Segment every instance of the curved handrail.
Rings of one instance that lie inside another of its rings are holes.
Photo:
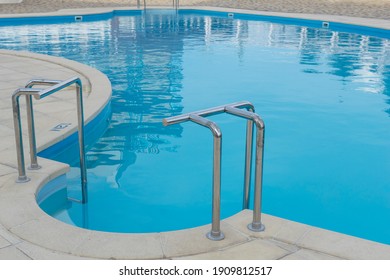
[[[247,119],[246,146],[244,185],[243,208],[245,209],[249,208],[249,199],[251,175],[253,136],[253,124],[255,124],[257,129],[256,137],[255,184],[254,198],[253,221],[247,227],[253,231],[263,231],[265,228],[261,221],[261,206],[262,186],[264,139],[264,123],[260,116],[256,114],[253,104],[247,101],[243,101],[193,112],[163,119],[162,121],[164,126],[167,126],[184,122],[191,121],[209,128],[212,132],[214,136],[214,146],[213,185],[212,212],[212,229],[206,236],[212,240],[222,240],[224,236],[220,229],[220,200],[221,168],[221,156],[222,134],[218,126],[213,122],[204,117],[223,113],[227,113]]]
[[[26,96],[28,126],[31,163],[30,169],[32,170],[41,168],[40,167],[37,162],[36,140],[35,133],[33,109],[32,96],[38,100],[42,99],[71,85],[76,84],[78,127],[78,133],[81,175],[82,197],[81,203],[87,203],[87,177],[85,156],[84,133],[84,114],[83,109],[82,86],[81,80],[77,76],[64,81],[54,80],[37,79],[31,80],[27,83],[25,88],[20,88],[14,91],[12,98],[13,114],[17,154],[18,170],[18,183],[28,182],[30,180],[26,174],[24,158],[22,131],[21,123],[19,98],[23,95]],[[35,85],[50,85],[51,87],[40,89],[31,88]]]
[[[224,235],[220,229],[220,207],[221,185],[221,162],[222,140],[222,133],[219,127],[213,122],[207,119],[196,114],[190,114],[189,117],[190,121],[194,122],[205,127],[209,128],[213,135],[214,142],[213,145],[214,150],[213,159],[213,179],[212,210],[212,227],[211,232],[207,233],[207,237],[212,240],[220,240],[224,239]]]
[[[174,9],[178,10],[179,8],[179,0],[172,0],[172,5]],[[140,9],[141,7],[141,0],[137,0],[137,8]],[[146,9],[146,0],[143,0],[143,9]]]

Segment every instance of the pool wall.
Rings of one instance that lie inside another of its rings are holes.
[[[38,156],[50,159],[54,159],[66,163],[71,163],[67,160],[71,159],[72,161],[77,160],[79,147],[78,144],[78,131],[75,131],[64,139],[39,152]],[[84,132],[85,142],[86,149],[94,143],[104,132],[108,126],[111,114],[111,108],[109,101],[95,117],[86,123]],[[74,155],[73,157],[69,155]]]

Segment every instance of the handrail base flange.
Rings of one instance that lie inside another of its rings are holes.
[[[18,176],[17,180],[14,182],[19,183],[25,183],[30,181],[31,179],[29,177],[25,176]]]
[[[220,232],[216,234],[211,231],[206,234],[206,236],[207,238],[213,241],[219,241],[224,239],[225,237],[223,233],[221,232]]]
[[[265,230],[265,228],[264,224],[260,223],[261,224],[255,223],[252,223],[248,224],[247,228],[252,231],[257,232],[261,232]]]
[[[38,170],[42,168],[42,166],[38,165],[39,164],[33,165],[33,164],[28,167],[26,168],[29,170]]]

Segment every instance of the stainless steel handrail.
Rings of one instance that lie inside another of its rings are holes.
[[[35,79],[28,82],[25,88],[20,88],[15,91],[12,96],[13,114],[17,154],[18,170],[18,183],[28,182],[30,180],[26,174],[24,158],[22,130],[21,123],[19,97],[25,94],[26,98],[29,138],[31,165],[29,169],[39,169],[40,167],[37,162],[36,138],[35,133],[33,109],[32,96],[36,99],[39,100],[46,97],[71,85],[76,84],[78,127],[78,134],[79,146],[80,164],[81,176],[82,196],[81,203],[87,203],[87,177],[85,157],[84,132],[84,118],[82,92],[82,84],[80,78],[74,77],[64,81],[53,80]],[[52,86],[44,89],[39,89],[31,88],[36,85],[50,85]]]
[[[173,0],[172,3],[173,8],[177,10],[179,9],[179,0]],[[140,9],[141,7],[141,0],[137,0],[137,8]],[[146,9],[146,0],[143,0],[143,8]]]
[[[174,7],[177,11],[179,7],[179,0],[173,0],[173,9]]]
[[[262,188],[263,166],[264,144],[264,136],[265,126],[263,121],[260,116],[252,112],[245,111],[231,106],[226,106],[225,109],[226,113],[227,113],[247,119],[253,121],[257,128],[256,135],[256,147],[255,170],[255,183],[254,194],[253,217],[253,221],[247,226],[250,230],[258,232],[263,231],[265,228],[261,221]]]
[[[220,204],[221,182],[221,161],[222,139],[222,134],[220,128],[213,122],[203,117],[198,113],[187,114],[163,119],[164,126],[166,126],[182,122],[191,121],[203,126],[209,128],[213,135],[214,140],[213,147],[214,150],[213,155],[213,171],[212,190],[213,188],[212,197],[212,227],[211,231],[206,234],[207,238],[215,241],[224,239],[224,235],[220,229]]]
[[[36,170],[41,168],[42,167],[38,165],[37,160],[36,139],[35,134],[34,119],[33,110],[32,95],[30,94],[26,94],[26,99],[27,117],[28,127],[29,135],[31,135],[31,137],[29,137],[30,155],[30,159],[31,161],[30,165],[28,169],[32,170]],[[26,85],[25,88],[31,88],[36,85],[53,86],[63,81],[55,80],[33,79],[34,80],[30,80]]]
[[[15,137],[17,153],[18,173],[18,177],[16,181],[18,183],[22,183],[30,181],[30,178],[27,177],[25,167],[24,154],[23,143],[21,122],[20,111],[19,97],[23,94],[28,95],[34,93],[40,92],[40,89],[34,89],[26,88],[24,89],[18,89],[13,93],[12,97],[13,117],[14,123]],[[30,128],[34,126],[30,125]]]
[[[141,0],[137,0],[137,8],[140,9],[141,7]],[[143,0],[143,8],[146,9],[146,0]]]
[[[165,126],[179,123],[187,121],[190,119],[190,115],[197,115],[205,117],[220,114],[226,112],[225,108],[228,106],[231,107],[240,108],[244,108],[251,111],[254,111],[254,107],[250,102],[246,101],[240,101],[242,102],[237,102],[226,105],[213,107],[208,109],[201,110],[190,113],[180,115],[167,118],[163,119],[163,123]]]
[[[190,120],[198,124],[206,127],[210,129],[213,135],[214,140],[213,147],[214,151],[213,156],[213,177],[212,212],[212,227],[211,231],[207,233],[207,237],[212,240],[220,240],[224,239],[224,235],[220,229],[220,207],[221,185],[221,162],[222,140],[222,134],[220,128],[213,122],[196,114],[190,114]]]
[[[262,185],[263,156],[264,138],[264,123],[260,117],[254,113],[254,107],[249,101],[244,101],[215,107],[190,113],[163,119],[163,124],[166,126],[180,123],[188,121],[192,121],[202,125],[208,127],[213,131],[212,127],[217,127],[219,132],[221,131],[216,124],[204,118],[205,117],[223,113],[227,113],[247,119],[245,162],[244,187],[243,204],[244,209],[249,208],[249,199],[252,163],[253,129],[253,123],[255,123],[257,128],[256,147],[256,164],[255,168],[256,172],[255,179],[254,204],[253,217],[253,222],[247,226],[251,231],[263,231],[265,228],[261,221],[261,207]],[[215,159],[221,160],[221,144],[217,147],[214,139],[214,156],[213,179],[213,201],[212,230],[207,235],[208,239],[219,240],[224,239],[223,234],[220,230],[220,169],[221,163],[216,163]],[[215,170],[219,167],[219,171]],[[223,138],[221,133],[220,138]],[[215,134],[213,132],[215,140]]]
[[[244,210],[249,208],[249,189],[251,178],[252,149],[253,129],[253,124],[252,120],[248,120],[247,123],[246,148],[245,170],[243,206]],[[207,109],[196,111],[190,114],[199,115],[205,117],[223,113],[227,111],[224,109],[228,106],[232,107],[237,108],[245,109],[249,111],[254,112],[254,106],[250,102],[246,101],[242,101],[226,105],[220,106]],[[171,117],[163,120],[164,125],[170,125],[190,120],[189,119],[189,114],[182,114],[182,115]]]

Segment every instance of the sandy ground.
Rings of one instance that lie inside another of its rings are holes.
[[[317,14],[344,15],[358,17],[375,18],[390,19],[390,0],[180,0],[180,6],[204,6],[225,7],[249,9],[263,11],[286,12]],[[1,1],[10,2],[12,0],[0,0],[0,14],[15,13],[43,12],[54,11],[61,9],[74,8],[101,7],[135,6],[138,0],[24,0],[20,3],[9,4],[1,3]],[[165,6],[172,5],[173,0],[145,0],[148,6]]]

